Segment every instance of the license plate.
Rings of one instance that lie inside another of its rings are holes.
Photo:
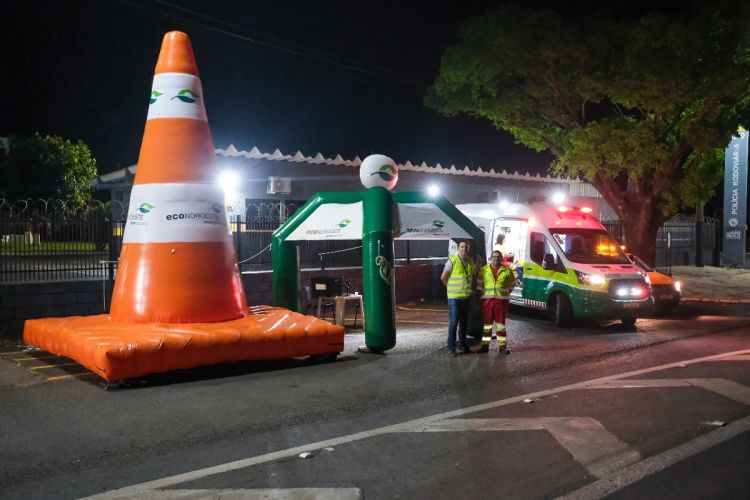
[[[626,302],[623,304],[623,308],[626,309],[636,309],[639,307],[639,303],[637,302]]]
[[[673,297],[673,295],[671,294],[661,294],[660,296],[659,294],[659,299],[665,300],[672,299]]]

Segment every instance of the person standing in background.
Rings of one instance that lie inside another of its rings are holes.
[[[473,260],[469,255],[470,245],[468,241],[460,241],[458,245],[458,254],[449,256],[441,276],[441,281],[446,285],[449,311],[449,323],[447,345],[449,353],[455,356],[459,353],[468,352],[467,338],[468,321],[472,294],[476,283],[476,266]],[[458,346],[456,339],[458,332]]]

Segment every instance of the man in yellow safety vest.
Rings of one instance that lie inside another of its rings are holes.
[[[469,244],[466,240],[458,243],[458,254],[449,256],[441,276],[441,281],[446,285],[449,310],[449,323],[447,344],[448,352],[454,355],[461,352],[468,352],[468,345],[466,340],[471,299],[476,281],[476,267],[474,261],[469,255]],[[456,333],[458,333],[459,346],[456,343]]]
[[[515,278],[510,267],[502,264],[503,256],[500,251],[494,250],[491,255],[489,261],[480,271],[476,287],[482,292],[483,306],[483,334],[481,345],[483,350],[488,349],[492,338],[492,332],[493,322],[496,326],[498,349],[508,354],[505,322],[509,305],[509,295],[515,284]]]

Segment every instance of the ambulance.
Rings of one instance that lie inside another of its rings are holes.
[[[458,209],[483,230],[487,236],[485,254],[489,256],[500,234],[505,235],[501,250],[505,257],[512,256],[511,266],[517,274],[518,282],[510,297],[511,304],[547,311],[558,326],[571,326],[577,318],[601,320],[620,319],[625,326],[633,326],[638,318],[651,313],[650,286],[647,275],[629,260],[616,240],[593,214],[591,208],[541,203],[516,203],[501,209],[497,204],[471,204],[457,205]]]

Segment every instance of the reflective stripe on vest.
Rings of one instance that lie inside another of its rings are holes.
[[[471,287],[472,278],[474,274],[474,264],[472,260],[468,258],[464,263],[457,255],[451,255],[449,259],[453,267],[452,271],[447,283],[447,298],[465,298],[470,297],[472,292]]]
[[[506,299],[509,297],[511,290],[515,283],[510,270],[504,266],[500,266],[496,279],[489,264],[487,264],[481,269],[480,278],[483,282],[482,293],[482,299],[495,298]]]

